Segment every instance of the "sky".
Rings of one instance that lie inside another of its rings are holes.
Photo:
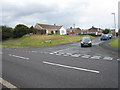
[[[115,13],[116,17],[116,23],[118,26],[118,1],[120,0],[1,0],[0,4],[0,13],[1,11],[0,18],[0,25],[5,25],[13,28],[18,24],[24,24],[30,27],[31,25],[35,26],[36,23],[44,24],[48,24],[52,25],[54,24],[58,25],[62,25],[66,28],[73,27],[74,23],[75,25],[75,27],[79,27],[83,29],[85,29],[89,28],[93,26],[100,28],[114,28],[114,16],[110,13]]]

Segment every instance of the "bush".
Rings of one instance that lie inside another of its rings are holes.
[[[18,38],[22,37],[22,36],[30,33],[29,28],[26,26],[22,24],[18,24],[20,25],[16,25],[16,26],[13,33],[14,34],[14,38]]]
[[[110,29],[106,29],[102,31],[102,33],[107,34],[110,32]]]
[[[13,36],[13,29],[10,27],[5,26],[2,26],[0,27],[2,30],[1,29],[2,33],[2,40],[6,40],[6,39],[14,37]]]
[[[80,34],[83,35],[87,35],[96,36],[96,34],[94,33],[86,33],[84,34]]]

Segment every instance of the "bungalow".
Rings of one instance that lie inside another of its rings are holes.
[[[97,35],[102,34],[102,29],[98,28],[95,28],[93,25],[92,28],[88,29],[87,33],[95,33]]]
[[[46,34],[52,34],[63,35],[67,34],[67,33],[66,29],[62,26],[52,25],[42,24],[38,24],[38,22],[35,26],[36,29],[42,29],[46,30]]]
[[[73,28],[71,27],[67,29],[67,34],[70,35],[77,35],[81,33],[81,29],[79,28]]]

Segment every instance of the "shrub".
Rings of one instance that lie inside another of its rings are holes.
[[[2,35],[2,40],[9,39],[7,38],[12,38],[13,36],[13,29],[10,27],[5,26],[1,26],[0,29],[1,27]]]

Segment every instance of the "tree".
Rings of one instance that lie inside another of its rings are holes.
[[[29,28],[26,26],[22,24],[18,24],[18,26],[17,24],[14,30],[14,34],[13,32],[14,36],[14,38],[18,38],[22,37],[22,36],[30,33]]]
[[[106,29],[102,31],[102,33],[107,34],[110,32],[110,29]]]
[[[12,38],[13,36],[13,28],[5,26],[0,26],[0,27],[2,30],[2,40],[9,39],[7,38]]]
[[[29,32],[32,33],[33,33],[34,29],[34,27],[32,25],[29,29]]]

